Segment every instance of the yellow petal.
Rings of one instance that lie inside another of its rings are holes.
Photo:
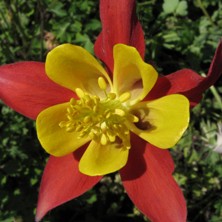
[[[42,111],[38,116],[36,121],[37,133],[38,138],[43,148],[50,154],[56,156],[63,156],[72,152],[86,143],[91,139],[88,138],[78,138],[79,134],[80,133],[72,132],[66,132],[66,130],[65,129],[60,127],[59,124],[62,121],[66,120],[66,110],[69,105],[69,103],[65,103],[57,105],[48,108]]]
[[[82,173],[90,176],[103,175],[114,172],[118,170],[124,166],[126,164],[128,157],[129,150],[124,148],[119,147],[114,143],[106,145],[101,145],[101,144],[94,141],[91,141],[91,142],[89,146],[86,150],[81,159],[79,165],[79,169]]]
[[[150,65],[144,62],[140,56],[137,50],[133,47],[121,44],[114,45],[114,81],[113,79],[114,88],[118,95],[120,95],[126,92],[130,92],[131,96],[130,103],[134,104],[137,102],[142,100],[148,93],[152,88],[156,82],[158,75],[155,69]]]
[[[183,96],[178,94],[170,95],[152,101],[139,103],[132,107],[132,113],[137,116],[141,120],[139,122],[134,124],[130,123],[129,124],[130,129],[139,136],[150,143],[160,148],[166,149],[171,147],[175,145],[181,137],[188,126],[189,120],[189,102],[187,98]]]
[[[64,44],[55,48],[48,53],[46,60],[46,72],[49,78],[55,82],[73,91],[77,88],[79,88],[85,91],[94,95],[98,95],[102,92],[98,84],[98,77],[104,77],[110,86],[110,80],[107,73],[95,58],[83,48],[75,45],[68,44]]]

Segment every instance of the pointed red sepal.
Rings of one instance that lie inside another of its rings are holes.
[[[68,155],[63,157],[56,157],[50,156],[49,160],[44,171],[40,187],[39,196],[36,215],[36,222],[39,222],[44,216],[47,212],[56,207],[70,200],[79,196],[90,189],[98,182],[99,182],[102,177],[98,176],[92,177],[79,173],[78,165],[79,161],[71,154]],[[80,156],[82,155],[82,149],[80,149],[75,152]]]
[[[222,40],[221,40],[217,48],[214,56],[209,69],[208,72],[207,76],[203,81],[199,87],[198,91],[202,91],[207,89],[217,81],[222,75]]]
[[[188,69],[182,69],[166,76],[158,78],[158,81],[150,92],[145,99],[146,100],[151,100],[155,99],[171,94],[179,93],[184,95],[189,99],[191,106],[196,106],[194,105],[198,104],[202,97],[202,93],[195,93],[195,90],[198,85],[202,82],[204,78],[192,70]]]
[[[45,67],[44,63],[36,62],[19,62],[17,63],[0,66],[0,99],[11,108],[27,117],[32,119],[36,119],[37,115],[44,109],[50,106],[68,101],[75,96],[73,92],[63,87],[56,84],[49,79],[45,73]]]
[[[113,46],[118,43],[122,43],[128,45],[134,46],[140,53],[142,57],[144,57],[145,47],[144,36],[142,28],[136,16],[136,8],[135,0],[100,0],[100,16],[102,24],[102,31],[98,37],[95,43],[95,47],[94,48],[96,56],[104,62],[110,71],[114,70],[113,69]]]
[[[219,79],[222,74],[222,42],[221,40],[218,46],[208,72],[207,77],[203,77],[193,71],[189,69],[183,69],[171,74],[167,75],[164,77],[159,78],[156,84],[149,94],[145,100],[149,100],[158,98],[169,94],[180,93],[184,95],[189,99],[191,106],[197,105],[200,101],[203,93]]]
[[[136,143],[134,140],[130,153],[129,159],[127,164],[120,172],[124,187],[125,187],[126,191],[133,202],[141,212],[145,214],[151,221],[160,222],[166,221],[169,222],[185,222],[187,213],[185,200],[182,192],[172,176],[173,167],[173,162],[168,150],[162,150],[149,144],[145,145],[138,137]]]

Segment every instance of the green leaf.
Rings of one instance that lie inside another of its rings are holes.
[[[179,3],[179,0],[164,0],[163,7],[164,12],[167,14],[169,14],[174,13]]]
[[[50,9],[49,10],[49,11],[54,13],[56,15],[60,17],[62,17],[66,16],[67,12],[62,8],[64,7],[63,3],[59,2],[56,2],[56,4],[52,4]]]
[[[176,15],[185,16],[188,14],[188,10],[187,12],[188,6],[186,1],[183,1],[179,2],[179,3],[176,9]]]

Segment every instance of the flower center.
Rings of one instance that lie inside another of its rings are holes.
[[[104,91],[106,97],[102,98],[95,95],[91,95],[85,92],[79,88],[75,89],[76,93],[80,99],[78,100],[73,98],[70,100],[70,104],[67,110],[67,120],[61,121],[59,124],[60,127],[65,129],[68,132],[79,132],[79,137],[89,137],[93,140],[102,144],[102,145],[106,145],[109,143],[116,143],[119,147],[130,148],[130,134],[129,130],[126,125],[126,121],[134,122],[138,122],[139,120],[136,116],[129,113],[126,103],[130,98],[130,93],[126,92],[118,97],[114,92],[107,93],[107,86],[105,81],[102,77],[98,77],[98,84],[100,89]]]

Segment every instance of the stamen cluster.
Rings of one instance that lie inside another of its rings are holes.
[[[127,121],[134,122],[138,122],[139,120],[136,116],[129,113],[128,107],[126,103],[130,98],[130,93],[126,92],[118,97],[115,93],[111,92],[107,93],[107,85],[105,81],[102,77],[98,77],[98,84],[101,90],[103,90],[105,94],[105,98],[100,98],[99,96],[93,95],[83,91],[82,89],[78,88],[75,91],[80,99],[78,100],[72,98],[66,114],[67,120],[61,121],[58,125],[63,128],[68,132],[79,132],[79,137],[87,137],[87,136],[103,145],[107,145],[109,143],[114,143],[121,148],[130,149],[130,131],[126,125]]]

